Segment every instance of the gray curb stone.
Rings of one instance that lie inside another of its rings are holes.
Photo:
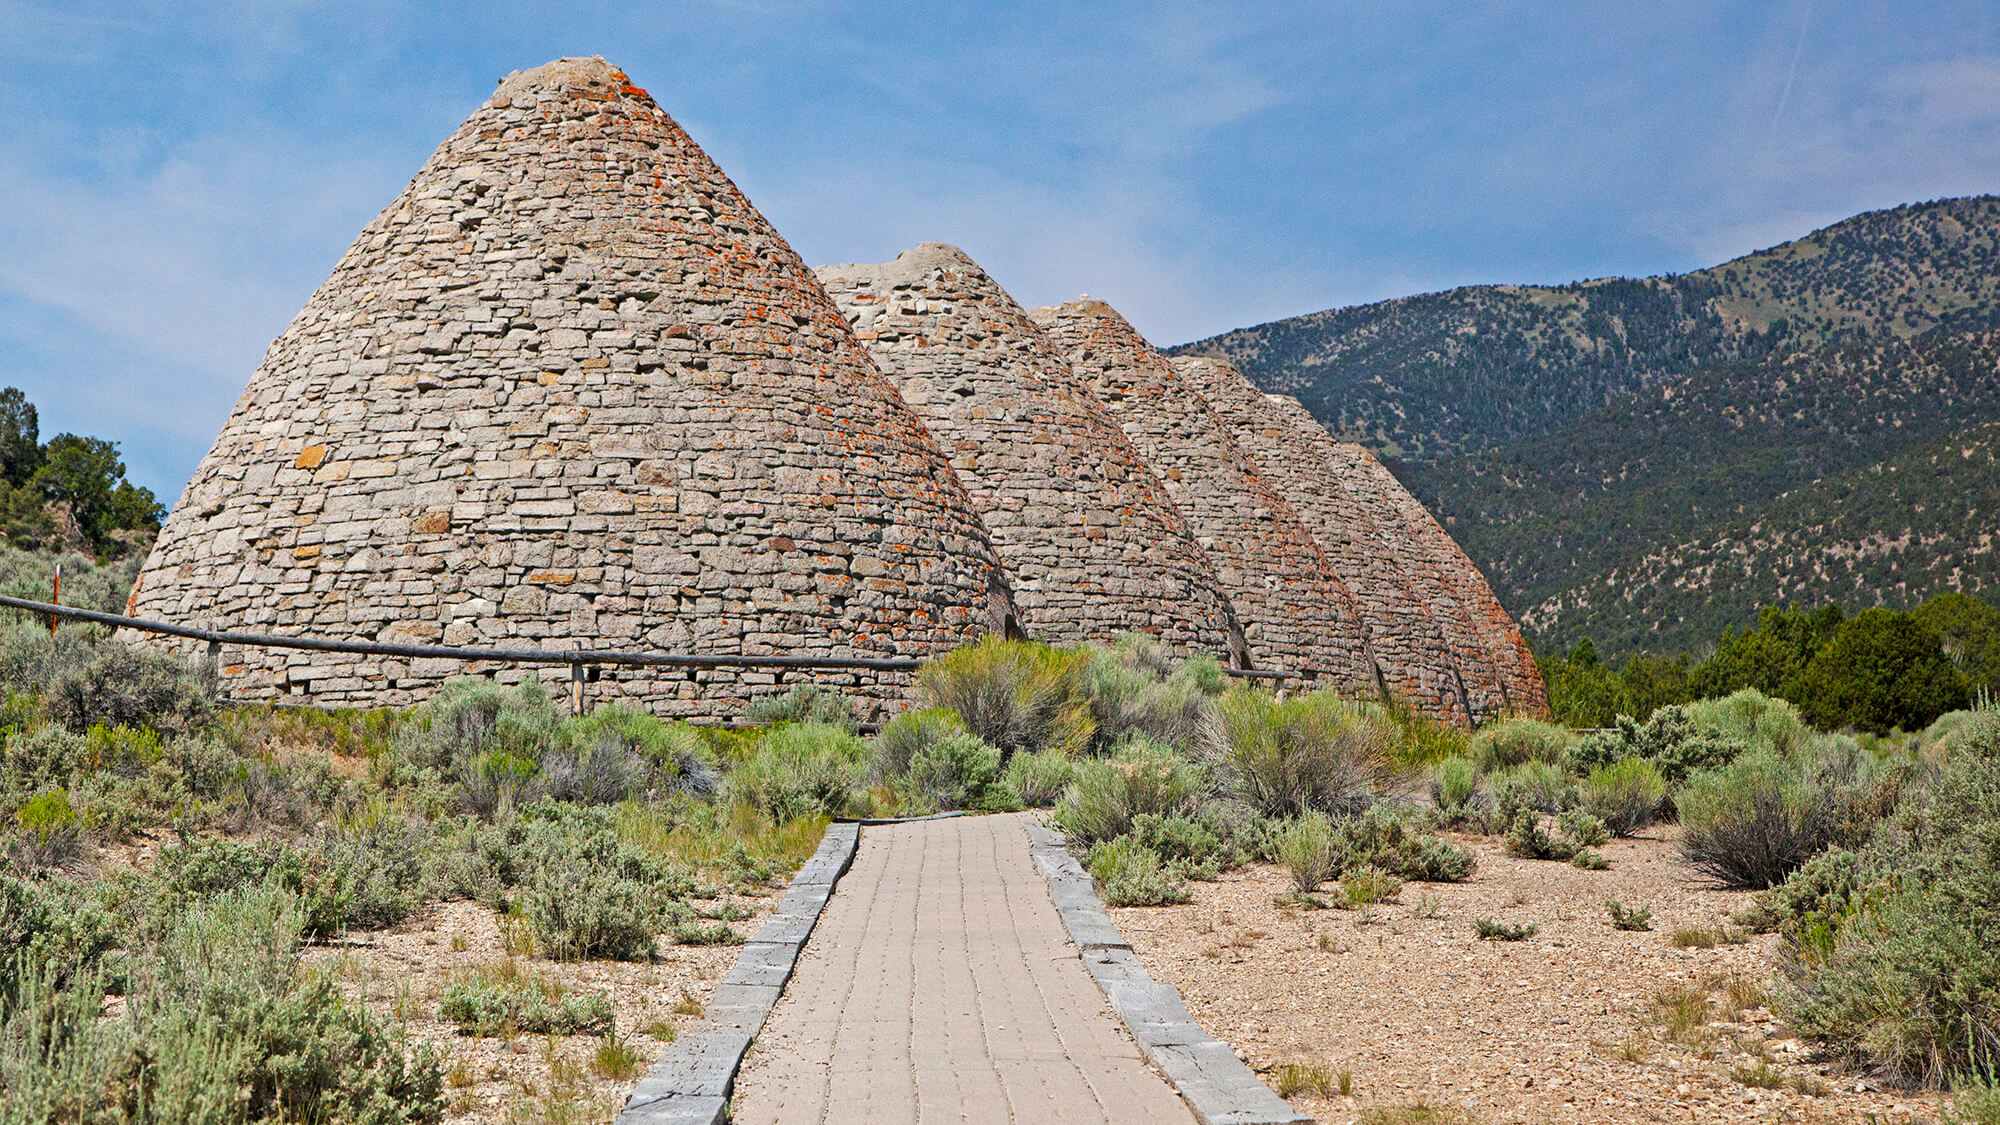
[[[718,1125],[726,1120],[728,1101],[742,1058],[775,1005],[838,879],[848,870],[858,843],[859,824],[837,823],[829,827],[813,857],[798,871],[777,911],[753,939],[744,946],[733,969],[715,989],[703,1011],[708,1029],[681,1036],[664,1052],[628,1096],[615,1125]]]
[[[1203,1125],[1294,1125],[1312,1122],[1258,1080],[1226,1044],[1212,1038],[1191,1018],[1176,988],[1154,982],[1111,922],[1087,875],[1066,848],[1063,835],[1038,821],[1027,825],[1033,859],[1049,882],[1051,895],[1085,965],[1150,1062],[1167,1078]]]

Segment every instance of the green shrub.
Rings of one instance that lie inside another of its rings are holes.
[[[1823,739],[1791,760],[1763,748],[1749,752],[1726,767],[1696,775],[1676,796],[1682,828],[1681,858],[1722,887],[1762,890],[1776,885],[1816,854],[1829,847],[1859,843],[1886,808],[1886,785],[1872,756],[1852,744]]]
[[[544,1035],[609,1034],[614,1027],[614,1012],[607,993],[574,993],[558,982],[531,975],[510,963],[494,969],[475,971],[447,983],[440,1002],[439,1019],[456,1025],[462,1034],[495,1036],[525,1033]]]
[[[1090,747],[1094,726],[1083,674],[1091,656],[1088,650],[1058,648],[1034,642],[1010,641],[990,636],[977,644],[961,647],[927,662],[917,675],[918,694],[924,706],[955,710],[971,732],[1004,754],[1056,749],[1078,754]]]
[[[53,676],[42,693],[49,716],[71,731],[81,732],[94,725],[148,727],[167,733],[187,732],[207,720],[213,711],[214,685],[208,676],[181,657],[130,648],[121,642],[109,640],[99,643],[90,664]]]
[[[0,624],[0,686],[31,699],[37,699],[44,694],[51,680],[86,669],[95,659],[100,628],[93,626],[63,625],[52,635],[45,619],[38,622],[22,622],[19,615],[7,610],[0,618],[7,624]],[[0,545],[0,557],[4,557],[5,547]]]
[[[1469,755],[1483,773],[1494,773],[1532,762],[1539,762],[1554,766],[1561,764],[1566,750],[1577,738],[1566,728],[1533,719],[1515,718],[1497,722],[1476,732],[1469,742]]]
[[[727,946],[743,944],[746,940],[743,934],[724,922],[716,922],[706,926],[696,919],[683,919],[669,924],[668,934],[676,944],[694,946]]]
[[[479,754],[468,761],[459,782],[467,810],[484,819],[490,819],[521,804],[527,798],[540,770],[536,760],[507,751],[496,749]]]
[[[1219,815],[1213,812],[1197,815],[1140,813],[1134,817],[1131,836],[1180,873],[1189,877],[1213,880],[1224,870],[1240,866],[1242,857],[1230,840],[1228,830]]]
[[[1965,1076],[1954,1084],[1954,1106],[1946,1111],[1941,1125],[2000,1125],[2000,1077],[1990,1073]]]
[[[613,702],[562,726],[560,739],[544,752],[534,790],[540,796],[586,804],[610,804],[640,796],[680,792],[701,798],[712,794],[720,778],[709,761],[698,731],[684,723],[667,722],[650,713],[626,704]]]
[[[1540,761],[1531,761],[1489,777],[1487,782],[1489,795],[1499,822],[1503,827],[1512,825],[1523,810],[1552,814],[1575,803],[1577,795],[1573,780],[1560,769]]]
[[[1539,926],[1531,923],[1502,923],[1486,918],[1475,918],[1473,925],[1476,936],[1482,940],[1513,941],[1525,940],[1539,934]]]
[[[1035,753],[1018,753],[1009,760],[998,784],[1021,807],[1034,808],[1051,806],[1061,797],[1074,778],[1074,762],[1064,752],[1052,750]]]
[[[853,733],[858,727],[858,718],[852,702],[842,692],[808,682],[800,682],[782,694],[765,696],[751,702],[744,712],[745,721],[773,726],[786,723],[807,723],[837,727]]]
[[[1599,853],[1589,848],[1580,848],[1570,857],[1570,863],[1574,866],[1586,870],[1600,871],[1609,869],[1610,865],[1609,861]]]
[[[1276,831],[1273,848],[1276,860],[1288,870],[1298,893],[1305,894],[1315,891],[1338,871],[1340,857],[1331,820],[1322,812],[1313,809],[1286,822]]]
[[[903,790],[916,806],[947,810],[961,809],[974,801],[999,778],[1001,752],[969,733],[955,733],[920,748],[912,757],[909,770],[902,783]]]
[[[607,738],[602,741],[549,751],[533,781],[534,791],[551,799],[591,805],[613,804],[643,794],[652,775],[647,762],[636,752],[615,739]]]
[[[1916,739],[1912,747],[1923,760],[1934,765],[1942,766],[1953,758],[1958,749],[1971,735],[1982,712],[1977,710],[1958,710],[1941,715]]]
[[[1126,737],[1137,736],[1205,755],[1220,748],[1222,734],[1214,697],[1226,690],[1221,665],[1209,654],[1198,655],[1177,666],[1158,639],[1144,634],[1127,634],[1111,649],[1094,652],[1084,670],[1084,681],[1096,729],[1094,742],[1100,749],[1114,746]]]
[[[15,863],[29,871],[67,867],[75,864],[81,859],[81,838],[79,822],[66,790],[54,789],[36,795],[22,804],[16,813],[18,831],[7,850]]]
[[[1392,901],[1401,890],[1404,881],[1380,868],[1365,864],[1349,867],[1341,877],[1343,897],[1349,907],[1358,907]]]
[[[1375,801],[1391,777],[1388,751],[1395,739],[1395,728],[1378,708],[1368,708],[1342,700],[1330,692],[1314,692],[1282,701],[1253,690],[1236,690],[1223,698],[1224,727],[1229,741],[1228,761],[1243,799],[1268,818],[1292,818],[1313,810],[1335,815],[1357,812]]]
[[[868,747],[852,733],[836,726],[806,723],[778,727],[768,732],[746,759],[731,772],[726,783],[732,793],[743,798],[779,822],[810,816],[835,816],[845,814],[864,773]]]
[[[1522,858],[1541,860],[1571,861],[1583,850],[1583,846],[1565,835],[1549,833],[1543,826],[1541,815],[1533,810],[1524,808],[1517,812],[1506,833],[1506,848],[1509,854]]]
[[[1786,887],[1783,984],[1772,1006],[1788,1024],[1825,1041],[1853,1062],[1887,1070],[1902,1079],[1936,1084],[2000,1070],[2000,945],[1992,937],[2000,928],[2000,715],[1980,720],[1928,795],[1916,793],[1895,820],[1878,825],[1871,839],[1851,859],[1832,854],[1801,870]]]
[[[1847,848],[1832,848],[1815,855],[1781,883],[1760,894],[1752,905],[1736,913],[1734,921],[1755,933],[1783,932],[1795,936],[1806,930],[1825,932],[1847,912],[1855,899],[1881,873],[1863,870],[1861,853]]]
[[[443,1114],[442,1077],[436,1058],[426,1046],[409,1053],[401,1037],[344,998],[327,975],[303,971],[297,956],[301,917],[289,892],[266,886],[226,895],[182,916],[145,950],[132,972],[126,1016],[131,1032],[126,1063],[100,1075],[130,1107],[144,1107],[144,1120],[163,1122],[302,1120],[377,1125],[438,1122]]]
[[[1613,929],[1624,931],[1651,931],[1652,910],[1643,904],[1629,909],[1615,899],[1606,899],[1605,904]]]
[[[1596,817],[1616,836],[1626,837],[1653,824],[1668,790],[1665,781],[1652,761],[1642,758],[1629,758],[1594,769],[1579,786],[1578,808]]]
[[[1610,840],[1611,833],[1601,819],[1580,809],[1568,809],[1559,814],[1558,823],[1561,830],[1578,848],[1588,848],[1601,846]]]
[[[884,724],[871,742],[871,757],[874,776],[882,781],[895,782],[908,773],[912,759],[918,751],[948,736],[966,732],[965,724],[955,711],[944,708],[927,708],[903,712]]]
[[[562,741],[564,720],[542,680],[532,677],[512,687],[480,677],[462,677],[446,683],[416,714],[414,721],[400,725],[392,742],[392,754],[399,763],[448,775],[460,774],[474,757],[495,751],[526,762],[539,763],[547,752]]]
[[[1437,762],[1432,768],[1431,791],[1433,802],[1442,820],[1449,825],[1462,824],[1473,815],[1478,792],[1479,774],[1472,762],[1462,757],[1450,757]]]
[[[1438,882],[1462,882],[1471,876],[1477,860],[1469,851],[1422,830],[1408,811],[1384,802],[1356,816],[1345,818],[1336,824],[1336,852],[1340,871],[1359,866],[1373,866],[1411,881]]]
[[[1085,847],[1130,833],[1136,815],[1185,813],[1191,811],[1202,784],[1201,772],[1172,750],[1136,740],[1125,744],[1109,759],[1076,761],[1073,781],[1055,807],[1054,821],[1074,844]]]
[[[23,968],[44,970],[45,982],[60,985],[76,974],[93,972],[114,950],[119,938],[117,921],[104,902],[108,884],[81,884],[62,879],[27,880],[0,873],[0,999],[22,982]]]
[[[1786,756],[1804,749],[1816,734],[1792,704],[1782,699],[1767,696],[1754,688],[1743,688],[1724,698],[1699,701],[1686,705],[1687,715],[1697,734],[1741,744],[1746,747],[1763,746]]]
[[[1190,896],[1184,881],[1168,869],[1159,856],[1132,836],[1124,836],[1094,846],[1090,851],[1088,865],[1093,878],[1099,883],[1105,903],[1114,906],[1158,906],[1188,902]]]
[[[555,960],[604,959],[631,961],[650,959],[656,952],[655,938],[663,925],[661,900],[654,889],[615,873],[576,862],[547,864],[538,870],[519,905],[543,951]]]
[[[309,840],[301,850],[302,862],[294,888],[300,895],[307,933],[328,936],[351,928],[374,929],[394,924],[408,918],[420,904],[431,881],[429,849],[433,838],[428,824],[395,821],[385,817],[333,828]]]
[[[1634,757],[1652,760],[1671,789],[1693,773],[1725,766],[1751,747],[1749,743],[1720,732],[1706,733],[1697,727],[1690,706],[1677,704],[1658,708],[1643,724],[1621,714],[1614,730],[1594,733],[1575,743],[1564,757],[1568,771],[1581,777],[1603,766]],[[1710,717],[1723,724],[1729,709],[1721,708]]]

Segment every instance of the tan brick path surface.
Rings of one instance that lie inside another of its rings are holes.
[[[733,1120],[740,1125],[869,1122],[1162,1122],[1187,1125],[1194,1117],[1165,1081],[1149,1068],[1077,956],[1031,857],[1022,816],[980,816],[866,828],[852,867],[825,910],[783,998],[764,1027],[736,1083]]]

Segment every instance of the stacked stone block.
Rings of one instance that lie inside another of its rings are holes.
[[[1232,664],[1240,662],[1245,640],[1210,563],[1166,493],[1132,445],[1016,302],[958,247],[926,242],[885,264],[822,266],[816,275],[912,410],[922,418],[958,472],[1000,556],[1027,634],[1058,643],[1107,642],[1134,629],[1154,634],[1176,650],[1216,653]]]
[[[1296,511],[1354,599],[1369,634],[1380,675],[1388,690],[1423,711],[1464,723],[1478,710],[1459,654],[1441,624],[1440,589],[1432,582],[1427,589],[1407,547],[1382,523],[1381,514],[1355,496],[1325,456],[1264,402],[1264,396],[1219,360],[1175,358],[1176,372],[1206,399],[1265,478]]]
[[[267,355],[167,522],[129,604],[136,615],[274,634],[403,642],[740,654],[923,655],[1001,627],[1013,608],[996,556],[955,473],[790,247],[676,123],[603,59],[566,59],[507,77],[359,238]],[[304,693],[317,703],[402,703],[420,699],[461,665],[296,652],[232,652],[224,683],[238,696]],[[668,714],[727,716],[774,679],[769,673],[617,671],[594,692],[631,697]],[[901,685],[858,674],[863,691],[900,697]]]
[[[1380,512],[1390,535],[1407,544],[1425,573],[1432,574],[1448,590],[1471,637],[1463,651],[1470,656],[1483,653],[1489,663],[1479,679],[1499,692],[1474,717],[1483,720],[1500,711],[1534,717],[1548,717],[1549,707],[1546,689],[1532,650],[1478,568],[1424,506],[1365,448],[1353,443],[1333,442],[1331,453],[1336,471],[1364,501]],[[1285,398],[1280,403],[1296,424],[1323,438],[1327,433],[1296,400]]]
[[[1226,361],[1204,357],[1175,358],[1176,369],[1230,423],[1244,449],[1297,510],[1357,601],[1390,689],[1427,711],[1479,720],[1506,712],[1545,712],[1546,700],[1530,659],[1524,676],[1519,659],[1526,645],[1478,571],[1422,507],[1380,463],[1357,446],[1339,444],[1293,399],[1263,394]]]
[[[1259,665],[1295,671],[1350,694],[1374,694],[1379,688],[1367,631],[1348,592],[1296,514],[1237,445],[1229,427],[1177,373],[1172,362],[1153,348],[1108,304],[1087,299],[1029,313],[1045,335],[1062,349],[1076,372],[1133,443],[1182,512],[1211,561],[1243,627],[1253,658]]]

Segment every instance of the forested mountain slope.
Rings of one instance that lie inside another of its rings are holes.
[[[1840,603],[1851,610],[1877,605],[1906,609],[1941,591],[1956,590],[1995,601],[2000,587],[2000,423],[1991,422],[1899,452],[1887,460],[1817,480],[1752,511],[1715,520],[1692,538],[1650,551],[1608,572],[1578,582],[1524,611],[1522,625],[1544,636],[1590,635],[1620,651],[1690,649],[1712,641],[1724,625],[1754,621],[1759,605]]]
[[[1370,446],[1439,514],[1539,641],[1563,645],[1589,634],[1610,650],[1671,647],[1711,637],[1775,589],[1804,600],[1835,597],[1851,607],[1919,601],[1946,579],[1932,567],[1878,589],[1892,572],[1865,566],[1796,570],[1791,553],[1817,546],[1804,497],[1845,496],[1851,510],[1825,534],[1895,541],[1909,520],[1870,498],[1884,487],[1873,473],[2000,414],[2000,197],[1923,203],[1859,216],[1797,240],[1691,275],[1546,287],[1480,286],[1291,318],[1185,345],[1176,352],[1227,356],[1266,388],[1297,395],[1335,432]],[[1966,464],[1895,495],[1934,510],[1974,467]],[[1695,582],[1677,571],[1726,541],[1734,566]]]

